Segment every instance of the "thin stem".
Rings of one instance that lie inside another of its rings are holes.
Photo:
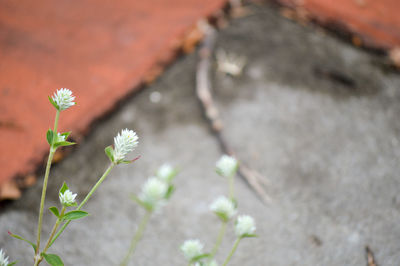
[[[233,247],[231,251],[225,261],[223,265],[224,266],[226,266],[235,252],[238,246],[241,239],[241,237],[239,237],[235,242]]]
[[[211,257],[209,258],[213,258],[217,252],[222,242],[222,240],[224,236],[226,230],[227,224],[228,223],[223,221],[220,229],[218,234],[216,242],[213,248],[211,253]]]
[[[109,167],[106,170],[101,177],[97,182],[92,188],[89,192],[85,198],[77,208],[76,210],[80,210],[90,198],[92,195],[97,189],[109,174],[115,165],[114,163],[111,163]],[[54,242],[62,233],[69,224],[72,221],[70,220],[63,224],[63,225],[51,241],[49,247],[51,247],[51,246]]]
[[[151,211],[146,211],[146,213],[144,217],[142,219],[137,231],[132,239],[128,252],[120,265],[120,266],[124,266],[128,265],[129,259],[132,255],[134,252],[138,243],[141,238],[151,216]]]
[[[35,265],[38,265],[39,254],[40,250],[40,246],[41,234],[43,218],[43,213],[45,200],[47,188],[48,180],[53,157],[56,149],[53,148],[53,145],[50,145],[49,155],[48,158],[46,168],[45,175],[43,183],[41,199],[39,214],[38,222],[37,235],[36,249],[35,256]],[[61,111],[57,110],[55,119],[53,132],[54,132],[52,141],[54,141],[56,134],[57,136],[58,119],[59,121],[60,112]]]
[[[65,208],[64,205],[59,216],[61,218],[58,218],[53,228],[49,238],[44,249],[43,248],[43,253],[47,253],[46,252],[50,246],[51,241],[53,238],[62,220],[61,217],[63,217],[64,214],[66,210],[66,206]]]

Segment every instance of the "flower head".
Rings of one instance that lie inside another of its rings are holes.
[[[136,133],[132,130],[125,129],[118,133],[116,137],[114,137],[114,159],[117,163],[118,162],[124,159],[127,154],[134,150],[134,149],[138,144],[138,137]]]
[[[245,215],[240,215],[237,219],[235,225],[235,232],[238,238],[239,237],[245,237],[248,235],[253,235],[255,232],[256,228],[254,220],[251,216]]]
[[[163,164],[158,170],[156,174],[157,177],[162,180],[168,183],[170,183],[176,175],[177,173],[176,169],[169,164]]]
[[[155,177],[150,177],[147,181],[142,187],[142,191],[139,197],[141,201],[142,201],[153,209],[156,209],[162,206],[165,200],[165,197],[168,190],[168,185],[163,181],[162,181]]]
[[[3,249],[0,249],[0,266],[8,266],[9,263],[9,259],[10,258],[6,257],[5,251],[4,253]]]
[[[224,196],[220,196],[211,204],[210,209],[220,217],[223,221],[227,221],[234,216],[237,212],[233,202]]]
[[[56,108],[61,111],[65,110],[74,105],[75,105],[74,98],[75,100],[75,98],[70,90],[65,88],[60,88],[62,89],[57,90],[52,97],[52,99],[56,105]]]
[[[237,170],[238,166],[238,161],[234,158],[230,156],[226,155],[224,155],[217,161],[216,165],[216,169],[217,173],[225,177],[230,177],[234,175]]]
[[[198,240],[197,239],[195,240],[187,240],[182,244],[180,248],[183,253],[185,257],[188,261],[191,261],[196,257],[203,254],[203,249],[204,245]]]
[[[61,204],[66,207],[72,206],[76,205],[76,203],[75,199],[77,195],[78,194],[74,194],[68,189],[63,193],[59,192],[59,199]]]

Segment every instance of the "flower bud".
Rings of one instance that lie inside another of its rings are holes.
[[[254,220],[251,216],[246,215],[242,215],[238,217],[235,224],[235,232],[238,238],[239,237],[244,237],[247,235],[253,235],[255,232],[256,228]]]
[[[57,90],[52,97],[52,99],[57,106],[59,111],[61,111],[65,110],[74,105],[75,105],[75,102],[73,102],[75,98],[70,90],[65,88],[60,88],[62,89]]]
[[[177,172],[175,168],[168,164],[163,164],[158,170],[156,174],[158,178],[162,180],[167,183],[170,183],[173,179],[176,176]]]
[[[226,155],[224,155],[217,161],[216,166],[216,170],[218,174],[225,177],[229,177],[233,176],[236,172],[238,167],[238,161],[234,158],[230,156]]]
[[[68,189],[63,193],[59,192],[59,199],[61,204],[65,207],[73,206],[76,205],[75,199],[77,195],[78,194],[74,194],[69,190]]]
[[[142,201],[148,205],[153,209],[157,209],[157,208],[161,207],[165,200],[165,198],[168,188],[167,184],[157,178],[151,176],[143,186],[142,191],[139,197],[141,201]]]
[[[203,254],[203,249],[204,245],[198,240],[197,239],[195,240],[187,240],[182,244],[180,248],[184,255],[187,260],[190,261],[194,259],[196,257]]]
[[[225,222],[232,218],[236,213],[237,212],[233,202],[224,196],[220,196],[211,204],[210,209],[220,217]]]
[[[134,150],[135,146],[136,148],[138,144],[138,137],[136,133],[132,130],[125,129],[118,133],[116,137],[114,137],[114,158],[115,162],[118,162],[125,159],[125,156],[129,153]]]

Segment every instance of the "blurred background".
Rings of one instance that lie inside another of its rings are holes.
[[[243,164],[236,181],[239,211],[255,216],[259,238],[243,241],[230,265],[400,265],[400,196],[399,164],[400,66],[400,3],[396,0],[320,0],[240,1],[211,0],[91,1],[0,1],[0,170],[0,248],[21,265],[31,264],[33,254],[30,246],[7,235],[8,230],[31,239],[35,239],[41,187],[48,150],[45,133],[52,125],[55,113],[47,98],[59,88],[70,88],[76,97],[77,105],[61,114],[60,131],[72,131],[71,137],[78,145],[61,149],[56,153],[49,183],[46,208],[58,204],[58,189],[65,180],[81,200],[105,169],[108,160],[103,151],[122,128],[131,128],[139,134],[141,144],[131,157],[142,156],[133,165],[117,167],[87,206],[91,216],[71,225],[52,249],[63,258],[65,265],[118,265],[143,212],[129,199],[129,194],[138,192],[141,184],[166,161],[182,169],[176,180],[177,191],[164,211],[154,218],[132,260],[132,265],[184,265],[185,261],[178,247],[186,238],[199,238],[210,248],[218,229],[213,226],[217,221],[207,207],[218,195],[226,193],[226,183],[214,171],[215,162],[224,153],[233,153]],[[235,238],[230,229],[217,260],[222,263]],[[45,216],[44,236],[48,234],[54,221],[49,212]],[[203,88],[211,97],[201,97]]]

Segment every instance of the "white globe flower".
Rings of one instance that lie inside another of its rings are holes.
[[[10,258],[6,257],[5,251],[4,253],[3,249],[0,249],[0,266],[8,266],[9,263],[9,259]]]
[[[167,184],[164,182],[155,177],[150,177],[147,181],[142,187],[142,191],[139,197],[141,201],[149,205],[154,209],[156,209],[162,206],[165,200],[165,198],[168,188]]]
[[[203,250],[204,246],[200,241],[196,239],[197,240],[187,240],[182,244],[180,248],[184,255],[187,260],[190,261],[194,259],[196,257],[203,254]]]
[[[176,171],[174,167],[173,167],[169,164],[163,164],[158,170],[156,174],[158,178],[164,181],[165,182],[170,183],[175,176],[176,175]]]
[[[238,237],[243,237],[247,235],[253,235],[255,232],[256,228],[254,219],[250,216],[246,215],[242,215],[238,217],[236,222],[235,225],[235,233],[237,236]]]
[[[70,190],[67,189],[64,193],[59,193],[59,199],[61,204],[66,207],[73,206],[76,204],[75,197],[76,199],[77,194],[73,194]]]
[[[72,91],[68,89],[64,88],[60,88],[62,89],[57,90],[52,97],[52,99],[56,104],[58,106],[58,110],[62,111],[67,109],[75,104],[74,99],[76,98],[72,95]]]
[[[138,137],[136,133],[132,130],[125,129],[118,133],[116,137],[114,137],[114,159],[117,163],[118,162],[124,159],[127,154],[134,150],[135,146],[136,148],[138,144]]]
[[[229,177],[233,176],[236,172],[238,167],[238,161],[233,157],[227,155],[224,155],[217,161],[216,165],[216,169],[217,173],[225,177]]]
[[[222,219],[226,221],[233,217],[236,213],[237,212],[235,207],[232,201],[224,196],[220,196],[210,205],[210,209],[215,213]]]

